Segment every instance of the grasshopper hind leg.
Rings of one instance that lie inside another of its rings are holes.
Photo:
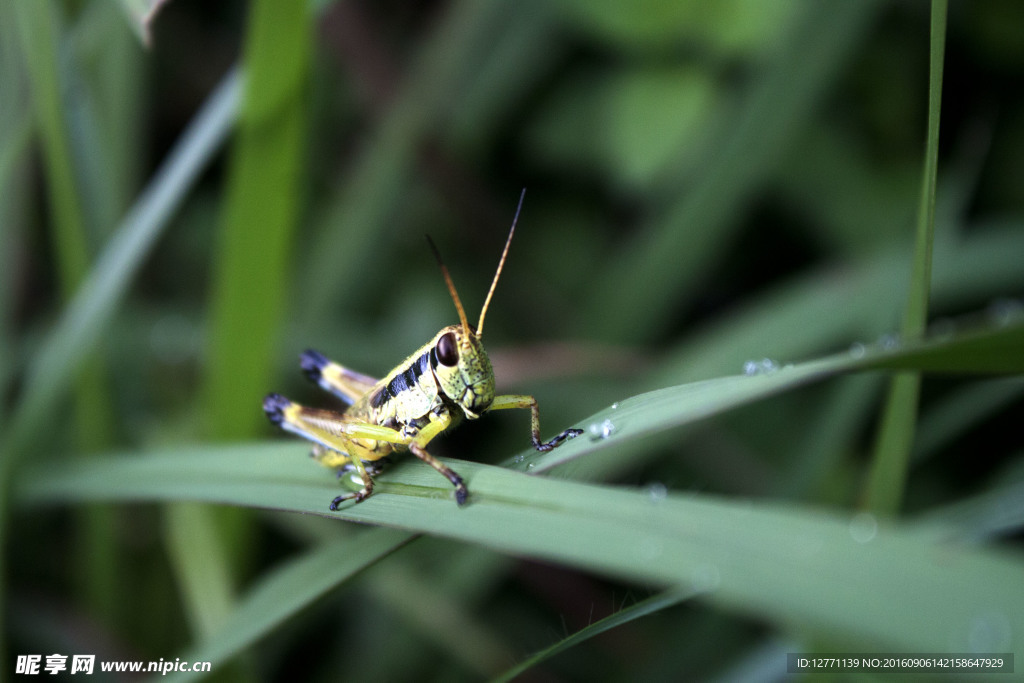
[[[362,490],[336,497],[329,507],[335,511],[343,501],[352,500],[358,503],[370,496],[374,488],[372,476],[379,472],[388,456],[378,454],[385,446],[388,454],[397,447],[406,447],[417,457],[443,475],[455,488],[455,498],[458,505],[464,505],[468,497],[468,489],[460,476],[428,453],[423,447],[451,424],[451,418],[447,413],[431,417],[428,424],[414,436],[383,425],[367,423],[346,414],[304,407],[278,394],[271,394],[265,397],[263,407],[269,420],[278,427],[314,442],[312,455],[320,464],[345,473],[354,469],[359,478],[356,484],[362,483]],[[358,440],[377,442],[379,448],[369,449]],[[365,451],[369,459],[364,460],[357,455]]]
[[[328,508],[335,512],[344,501],[353,500],[357,503],[361,502],[371,495],[374,489],[374,482],[373,477],[381,473],[392,461],[390,456],[386,456],[374,461],[360,461],[357,465],[354,460],[338,468],[337,475],[339,479],[347,475],[351,477],[353,483],[362,483],[362,488],[358,491],[340,495],[334,498]],[[314,457],[317,450],[323,447],[315,445],[313,451]]]
[[[337,511],[340,504],[351,499],[357,504],[372,495],[374,488],[374,481],[372,476],[380,472],[382,468],[375,463],[364,463],[361,459],[352,457],[350,461],[339,469],[339,476],[346,472],[351,473],[354,469],[358,474],[363,487],[358,491],[340,495],[334,498],[328,507],[332,511]]]
[[[391,462],[391,457],[384,457],[374,461],[361,461],[362,468],[358,467],[350,460],[336,469],[336,475],[339,480],[347,478],[355,485],[361,485],[361,489],[357,491],[335,497],[330,504],[329,509],[336,512],[338,508],[346,500],[353,500],[357,503],[361,502],[371,495],[374,489],[374,477],[382,473]],[[334,453],[320,444],[314,444],[310,453],[310,457],[321,462],[324,456]]]

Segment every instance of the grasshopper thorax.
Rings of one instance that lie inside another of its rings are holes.
[[[495,381],[492,367],[479,337],[471,327],[468,335],[462,325],[452,325],[441,330],[435,337],[430,357],[431,366],[441,393],[452,403],[459,407],[468,419],[475,419],[489,408],[495,396]]]

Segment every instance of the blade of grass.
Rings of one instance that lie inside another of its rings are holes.
[[[915,520],[921,527],[933,533],[937,542],[960,542],[977,543],[1001,536],[1011,536],[1024,528],[1024,481],[1019,478],[1014,481],[999,484],[983,493],[930,512]]]
[[[16,107],[9,101],[0,104],[0,393],[8,395],[15,372],[16,359],[11,329],[14,311],[14,284],[16,243],[25,237],[16,233],[13,226],[22,224],[17,218],[24,209],[24,187],[27,174],[21,174],[34,129],[34,122],[31,109],[22,103]],[[20,90],[14,70],[5,69],[0,75],[0,90],[15,92]],[[7,420],[7,405],[4,401],[0,406],[0,432]],[[0,27],[0,43],[11,32],[9,27]],[[6,11],[0,9],[0,25],[4,22]]]
[[[850,346],[850,340],[874,339],[888,328],[899,309],[886,303],[905,280],[907,250],[899,249],[856,263],[814,271],[800,275],[752,299],[740,309],[698,330],[669,352],[638,388],[643,389],[737,372],[745,359],[773,358],[781,362],[809,356],[831,348]],[[964,226],[968,235],[961,241],[936,244],[933,297],[940,306],[955,309],[971,305],[995,291],[1014,291],[1024,286],[1024,272],[1020,267],[1018,254],[1024,253],[1024,231],[1019,223],[1006,226]]]
[[[24,384],[25,390],[2,438],[0,465],[5,475],[28,449],[85,356],[92,350],[102,330],[123,298],[128,286],[195,180],[217,150],[234,118],[237,97],[238,75],[232,72],[220,85],[132,207],[90,271],[89,275],[52,330],[44,339],[29,365]]]
[[[637,240],[615,256],[604,270],[590,303],[587,318],[597,338],[631,342],[647,338],[656,327],[672,317],[665,315],[665,306],[676,306],[680,297],[699,280],[707,267],[717,261],[709,255],[727,245],[738,223],[734,218],[745,208],[745,200],[761,185],[779,154],[824,93],[879,7],[879,2],[830,2],[806,4],[788,40],[782,41],[768,72],[750,89],[749,100],[727,138],[695,185],[641,230]]]
[[[208,639],[226,622],[233,608],[234,598],[230,571],[222,541],[214,516],[209,514],[206,506],[180,502],[165,509],[163,524],[164,542],[168,549],[179,591],[185,598],[182,602],[193,633],[201,639]]]
[[[943,339],[906,344],[899,350],[888,350],[881,344],[867,346],[856,353],[842,353],[753,376],[729,376],[656,390],[628,398],[589,417],[580,424],[590,437],[577,438],[546,454],[530,450],[522,452],[504,464],[511,468],[541,472],[561,467],[573,460],[609,446],[623,437],[627,440],[697,421],[736,407],[841,373],[879,369],[942,372],[1013,374],[1024,372],[1024,317],[1001,327],[989,327],[963,332]],[[610,424],[611,438],[597,438],[606,425]]]
[[[916,338],[922,335],[926,326],[931,275],[932,249],[934,229],[939,133],[947,6],[946,0],[933,0],[931,8],[931,39],[929,77],[929,98],[926,151],[917,222],[913,265],[908,298],[901,329],[904,338]],[[914,373],[898,373],[891,381],[873,455],[864,502],[865,509],[880,515],[896,515],[902,502],[915,428],[921,375]]]
[[[90,224],[96,226],[95,235],[107,239],[139,190],[142,156],[142,123],[145,119],[142,86],[145,56],[120,11],[114,3],[88,4],[77,17],[73,32],[76,47],[73,71],[79,84],[70,116],[75,132],[72,141],[75,157],[79,162]]]
[[[236,142],[233,148],[221,237],[214,264],[214,280],[208,322],[209,335],[205,382],[202,394],[207,433],[218,439],[238,438],[252,435],[263,418],[258,406],[270,383],[275,335],[284,309],[290,242],[299,217],[302,194],[302,154],[304,146],[311,21],[307,3],[279,3],[260,0],[252,6],[244,59],[246,80]]]
[[[541,477],[466,461],[449,462],[466,479],[472,494],[471,504],[461,509],[454,504],[449,486],[430,467],[408,459],[379,478],[378,493],[363,503],[330,514],[326,506],[338,489],[331,475],[309,465],[303,445],[264,444],[201,448],[188,453],[177,450],[140,457],[77,463],[60,472],[37,470],[25,482],[24,501],[65,503],[99,497],[118,500],[179,500],[185,498],[295,511],[440,535],[482,545],[502,552],[567,564],[595,572],[702,591],[703,597],[720,605],[774,621],[822,630],[851,644],[921,651],[956,651],[966,646],[980,618],[1002,619],[1010,625],[986,651],[1011,651],[1024,645],[1024,559],[993,550],[935,544],[911,526],[876,522],[872,517],[835,515],[816,509],[743,501],[731,502],[702,495],[661,495]],[[949,594],[970,595],[970,600],[944,600]],[[894,578],[892,566],[902,568]]]
[[[138,46],[114,4],[98,2],[82,9],[61,41],[64,57],[60,62],[64,80],[72,86],[65,88],[65,116],[70,132],[70,144],[84,201],[85,223],[90,226],[91,245],[109,237],[137,189],[140,154],[141,91],[139,78],[142,62]],[[109,626],[113,626],[123,583],[123,560],[116,543],[115,512],[110,506],[89,506],[75,518],[77,543],[70,561],[79,567],[76,577],[91,613]],[[77,419],[88,425],[78,443],[86,455],[107,448],[115,430],[107,369],[90,366],[84,380],[95,385],[87,402],[91,413]]]
[[[809,492],[815,491],[830,473],[838,469],[845,454],[845,449],[835,447],[836,444],[853,444],[873,416],[882,378],[865,373],[865,375],[846,378],[833,384],[831,392],[817,409],[821,412],[811,414],[808,427],[801,436],[797,436],[794,448],[793,464],[787,476],[783,477],[776,489],[781,497],[785,499],[806,497]]]
[[[378,493],[366,502],[331,515],[325,508],[338,489],[332,477],[309,465],[304,444],[263,444],[182,450],[89,463],[71,463],[58,471],[43,463],[27,473],[18,492],[23,503],[70,502],[85,500],[199,500],[304,512],[339,519],[375,523],[456,538],[508,552],[671,585],[721,583],[710,599],[786,622],[795,620],[875,643],[924,650],[964,643],[972,624],[986,614],[1024,616],[1024,597],[1016,587],[1024,578],[1022,561],[986,551],[975,553],[928,545],[935,529],[920,537],[913,527],[894,525],[879,531],[873,518],[833,519],[819,510],[777,509],[767,505],[717,502],[701,497],[654,494],[527,476],[505,469],[464,462],[451,465],[468,480],[473,503],[462,511],[452,504],[450,489],[429,466],[407,461],[378,477]],[[940,351],[979,370],[979,359],[993,359],[987,369],[1024,372],[1024,320],[1009,325],[893,351],[873,347],[859,358],[845,354],[761,376],[713,379],[635,397],[586,421],[594,424],[613,411],[619,428],[610,439],[577,439],[538,461],[532,472],[547,470],[565,459],[558,452],[575,449],[573,457],[708,415],[831,374],[886,365],[905,369],[938,363]],[[973,595],[970,604],[940,600],[951,590]],[[890,566],[902,566],[907,582],[893,582]],[[1024,628],[1013,627],[1014,637],[1024,641]],[[992,353],[1003,346],[1017,355]],[[866,524],[873,536],[862,535]]]
[[[30,73],[29,82],[43,155],[53,244],[60,288],[65,299],[71,299],[87,274],[91,250],[87,236],[83,194],[72,148],[70,112],[72,108],[62,95],[71,89],[70,68],[58,68],[60,34],[62,30],[58,7],[47,3],[18,3],[15,7],[23,53]],[[112,419],[109,395],[106,389],[106,373],[95,357],[81,369],[75,385],[74,419],[76,438],[86,451],[102,448],[109,441]]]
[[[15,10],[25,60],[30,72],[29,82],[42,150],[51,218],[50,223],[59,283],[65,300],[74,296],[88,270],[90,249],[86,228],[86,216],[83,210],[84,194],[79,182],[83,175],[78,169],[72,146],[72,108],[63,95],[71,90],[71,81],[75,80],[70,67],[58,67],[60,35],[62,30],[58,7],[45,3],[18,3]],[[81,370],[75,386],[74,418],[76,438],[85,451],[101,449],[109,442],[112,420],[109,394],[106,388],[106,374],[98,359],[92,359]]]
[[[356,298],[373,291],[379,259],[374,251],[390,241],[395,208],[404,202],[424,138],[434,134],[464,81],[476,79],[475,66],[491,51],[494,34],[504,32],[507,21],[506,8],[500,3],[457,2],[446,7],[445,14],[411,62],[414,66],[404,80],[404,87],[369,137],[363,154],[335,198],[330,203],[303,261],[304,265],[298,288],[303,298],[299,327],[313,327],[316,321],[330,317],[340,297]]]
[[[913,456],[913,460],[920,460],[928,457],[945,445],[962,436],[999,411],[1024,398],[1024,378],[1014,377],[974,383],[934,403],[926,413],[922,414]]]
[[[217,440],[252,436],[262,416],[257,406],[269,383],[273,366],[270,359],[283,308],[289,246],[299,215],[306,112],[306,87],[309,65],[311,16],[308,2],[280,3],[270,0],[259,0],[251,6],[243,61],[246,75],[235,144],[232,153],[223,226],[214,265],[214,280],[209,313],[206,370],[201,396],[206,433]],[[249,558],[249,519],[238,511],[216,511],[188,504],[172,507],[167,516],[169,551],[176,563],[182,595],[202,633],[208,633],[225,619],[234,599],[231,578]],[[197,555],[191,539],[215,537],[218,541],[207,543],[207,552]]]
[[[140,41],[148,47],[151,43],[151,26],[158,12],[167,0],[120,0],[119,4],[129,19],[129,24]]]
[[[97,131],[94,119],[82,116],[84,98],[74,96],[86,90],[77,63],[68,59],[60,59],[62,46],[69,44],[69,32],[62,24],[59,7],[45,3],[18,3],[16,10],[25,60],[29,70],[29,82],[42,150],[50,215],[51,240],[55,254],[57,278],[64,300],[71,300],[86,276],[92,250],[86,224],[91,224],[95,235],[99,217],[87,214],[87,207],[106,206],[105,197],[89,180],[100,175],[86,172],[90,157],[75,145],[85,139],[93,139]],[[80,370],[74,384],[73,437],[80,454],[94,453],[108,447],[112,437],[114,419],[107,372],[100,358],[94,355]],[[88,603],[109,622],[113,613],[114,600],[109,512],[93,505],[76,519],[77,536],[90,546],[92,552],[83,554],[80,545],[72,561],[83,568],[77,577],[83,584]]]
[[[460,604],[434,585],[418,566],[398,563],[375,569],[369,588],[370,593],[389,609],[401,615],[403,621],[414,626],[420,635],[482,679],[501,670],[512,657],[506,646],[484,620],[462,608]],[[448,576],[436,576],[436,582],[451,580]]]
[[[590,625],[531,656],[493,679],[493,683],[502,683],[513,680],[530,669],[572,647],[604,632],[674,605],[697,595],[699,593],[691,589],[676,588],[660,593],[619,611]]]
[[[291,560],[265,574],[238,602],[237,607],[216,631],[182,656],[183,661],[213,661],[215,670],[304,608],[310,605],[366,567],[370,566],[407,542],[412,537],[408,533],[390,529],[374,529],[340,540],[324,544]],[[166,680],[175,681],[197,680],[203,675],[186,672],[173,674]]]
[[[68,109],[60,96],[64,89],[57,63],[58,55],[59,7],[48,3],[17,3],[15,11],[23,53],[30,72],[30,87],[42,147],[58,272],[65,296],[71,297],[87,270],[89,250],[71,148],[68,125],[64,118]]]
[[[237,77],[233,74],[227,77],[197,117],[124,219],[72,300],[29,364],[25,375],[24,392],[0,439],[0,548],[5,547],[11,485],[14,472],[53,412],[55,406],[83,360],[94,347],[101,333],[172,214],[218,147],[234,117]],[[0,566],[0,576],[6,574]],[[4,598],[0,591],[0,606]]]

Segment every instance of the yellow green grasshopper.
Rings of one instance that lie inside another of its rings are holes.
[[[362,502],[374,492],[374,477],[393,453],[407,450],[445,476],[455,488],[456,504],[464,505],[469,492],[461,477],[425,450],[430,441],[465,418],[476,419],[488,411],[507,409],[531,409],[531,442],[538,451],[548,451],[583,432],[579,429],[567,429],[545,443],[540,440],[539,410],[536,398],[526,395],[495,395],[495,380],[492,366],[482,344],[484,319],[508,253],[524,198],[522,194],[495,274],[475,328],[469,324],[457,291],[434,243],[428,239],[458,313],[460,323],[441,329],[432,340],[408,357],[380,381],[344,367],[311,349],[301,355],[301,368],[312,381],[350,406],[343,412],[304,407],[276,393],[264,397],[263,409],[271,422],[314,443],[311,456],[324,466],[337,469],[339,477],[344,473],[357,474],[362,489],[335,497],[329,506],[332,511],[347,499]]]

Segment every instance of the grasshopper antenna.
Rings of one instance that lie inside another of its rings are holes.
[[[472,333],[462,304],[448,270],[442,259],[439,251],[435,244],[428,234],[426,238],[431,248],[441,270],[448,289],[455,304],[464,333],[467,339]]]
[[[481,338],[482,334],[485,316],[507,257],[525,195],[526,188],[523,188],[514,217],[510,231],[505,245],[494,277],[489,290],[482,307],[476,333],[477,338]]]

